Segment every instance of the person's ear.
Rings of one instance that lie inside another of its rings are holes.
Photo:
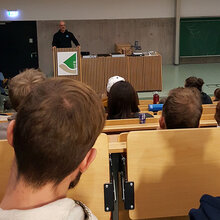
[[[94,160],[96,156],[97,152],[95,148],[92,148],[86,155],[82,162],[80,163],[79,168],[80,172],[82,173],[86,171],[90,165]]]
[[[12,147],[13,145],[13,132],[15,125],[15,120],[12,120],[9,124],[7,130],[7,136],[8,142]]]
[[[165,120],[163,116],[161,116],[159,120],[160,128],[162,129],[166,129],[166,127]]]

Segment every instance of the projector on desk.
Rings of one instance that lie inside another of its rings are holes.
[[[131,45],[130,43],[126,43],[120,44],[116,43],[115,46],[115,52],[121,54],[130,55],[132,54],[132,50]]]

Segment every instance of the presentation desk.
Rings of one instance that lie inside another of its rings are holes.
[[[106,87],[108,79],[112,76],[117,75],[123,77],[131,83],[137,91],[162,91],[162,58],[160,54],[158,54],[154,56],[137,56],[115,57],[108,57],[86,58],[82,58],[82,81],[88,85],[89,85],[99,94],[106,92]]]

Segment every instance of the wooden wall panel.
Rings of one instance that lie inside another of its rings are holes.
[[[102,94],[105,90],[106,89],[105,82],[105,70],[106,72],[105,63],[105,58],[103,57],[99,57],[101,58],[82,59],[82,72],[83,74],[82,81],[93,88],[98,94]]]
[[[110,57],[86,58],[81,59],[82,66],[81,69],[82,74],[77,76],[66,76],[83,82],[90,86],[99,94],[105,93],[108,79],[113,76],[116,75],[123,77],[132,84],[137,91],[158,91],[162,90],[162,68],[161,64],[162,60],[160,55],[155,56],[135,57],[116,57],[118,58]],[[54,60],[56,60],[56,53],[54,53]],[[58,76],[56,72],[55,77]],[[54,68],[57,69],[57,66]],[[68,49],[65,50],[68,51]]]
[[[106,57],[105,75],[105,79],[104,84],[106,85],[109,78],[116,75],[120,76],[124,78],[126,79],[124,80],[129,80],[128,75],[128,57]]]
[[[144,57],[143,73],[142,78],[144,85],[144,90],[142,91],[161,91],[162,89],[162,67],[161,65],[162,59],[160,55],[156,56],[150,56]]]
[[[136,90],[137,91],[143,91],[144,89],[144,81],[142,80],[143,76],[143,72],[144,58],[142,57],[129,57],[129,61],[130,75],[130,82],[132,85]]]

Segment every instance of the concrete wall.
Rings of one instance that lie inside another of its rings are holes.
[[[5,10],[20,10],[20,15],[15,19],[22,20],[77,20],[100,19],[118,19],[141,18],[155,18],[174,17],[174,4],[175,0],[79,0],[81,1],[73,0],[52,0],[39,0],[35,1],[31,0],[0,0],[0,20],[8,20],[8,18],[5,14]]]
[[[31,0],[0,0],[0,20],[10,20],[5,13],[6,10],[20,10],[20,16],[14,19],[21,20],[66,20],[111,19],[124,19],[147,18],[165,18],[174,17],[175,0],[79,0],[81,1],[73,0],[46,0],[39,0],[35,1]],[[196,16],[220,16],[220,0],[181,0],[181,16],[185,17]]]
[[[181,3],[181,14],[180,12],[181,17],[202,17],[206,16],[210,17],[215,16],[220,16],[220,1],[218,0],[182,0]]]
[[[173,63],[174,45],[174,18],[159,18],[157,19],[133,19],[111,20],[96,20],[66,21],[69,31],[73,32],[80,43],[82,51],[88,51],[95,54],[100,53],[109,53],[114,52],[114,47],[115,43],[129,43],[133,44],[137,40],[141,46],[143,51],[154,50],[162,54],[163,59],[163,63],[168,64]],[[41,70],[48,75],[52,75],[53,71],[51,43],[52,42],[53,34],[57,31],[58,27],[57,25],[58,21],[37,21],[38,40],[39,62]]]

